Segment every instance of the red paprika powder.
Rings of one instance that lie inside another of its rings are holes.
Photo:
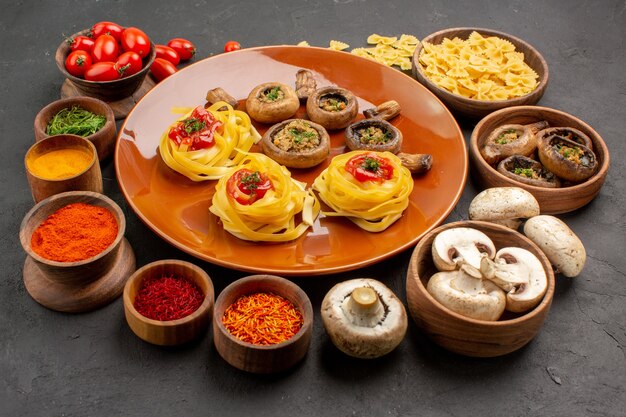
[[[31,236],[31,247],[35,253],[46,259],[61,262],[72,262],[81,261],[96,256],[110,246],[116,238],[118,233],[118,224],[112,213],[107,208],[81,203],[72,203],[56,211],[40,224]]]

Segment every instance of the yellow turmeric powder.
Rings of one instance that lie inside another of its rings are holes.
[[[27,163],[29,169],[32,174],[44,179],[51,180],[60,180],[72,177],[84,171],[93,161],[94,155],[86,150],[78,148],[67,148],[52,151],[42,154],[30,159]]]

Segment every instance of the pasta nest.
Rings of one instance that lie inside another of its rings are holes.
[[[172,169],[195,181],[216,180],[227,174],[235,166],[244,159],[246,152],[262,138],[252,124],[249,116],[244,112],[236,110],[230,105],[223,101],[219,101],[210,106],[207,110],[222,124],[213,134],[215,144],[209,148],[189,151],[186,145],[179,146],[173,141],[168,138],[169,131],[177,123],[190,117],[193,109],[189,110],[184,116],[180,118],[165,131],[160,138],[159,151],[164,162]]]
[[[270,180],[273,187],[261,198],[248,205],[241,204],[228,194],[227,185],[230,175],[223,176],[216,184],[211,206],[208,210],[220,218],[226,231],[241,239],[251,241],[283,242],[293,240],[301,236],[309,227],[313,225],[320,212],[320,203],[311,191],[306,189],[307,184],[293,179],[288,169],[263,154],[248,153],[232,172],[233,174],[241,169],[247,169],[265,174]],[[298,223],[297,217],[298,213],[302,220]]]
[[[314,180],[313,189],[317,191],[321,200],[335,211],[323,212],[325,216],[345,216],[350,220],[363,229],[372,232],[379,232],[386,229],[402,216],[403,211],[408,207],[410,195],[413,189],[414,184],[410,171],[403,165],[397,156],[389,152],[354,151],[333,157],[327,168]],[[355,179],[353,175],[346,171],[345,165],[354,155],[375,153],[379,156],[387,159],[393,168],[393,177],[382,182],[368,181],[361,182]]]

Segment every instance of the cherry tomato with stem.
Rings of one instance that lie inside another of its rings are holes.
[[[119,49],[118,44],[114,37],[110,35],[105,34],[98,37],[95,41],[93,49],[91,53],[94,63],[99,62],[112,62],[116,60],[119,55]]]
[[[128,51],[121,54],[117,59],[116,64],[117,68],[121,73],[122,78],[127,77],[133,75],[137,73],[142,70],[143,64],[142,59],[137,53],[132,51]]]
[[[162,58],[156,58],[153,62],[150,68],[150,71],[155,79],[159,82],[163,80],[176,72],[177,72],[177,67],[170,62]]]
[[[83,35],[79,35],[73,38],[67,38],[66,41],[72,51],[80,50],[90,52],[92,51],[95,41],[91,38]]]
[[[94,39],[96,39],[100,36],[104,34],[108,34],[114,37],[118,42],[121,41],[122,33],[124,29],[123,27],[113,22],[105,21],[94,24],[90,31]]]
[[[238,50],[242,49],[241,48],[241,46],[238,42],[234,41],[229,41],[225,44],[224,48],[224,52],[230,52]]]
[[[90,68],[92,64],[92,59],[90,55],[87,51],[77,50],[70,53],[67,58],[65,62],[65,67],[68,72],[72,75],[78,77],[83,77],[86,70]]]
[[[166,60],[170,62],[174,65],[178,65],[180,62],[180,57],[178,53],[172,48],[168,46],[164,45],[156,45],[156,58],[161,58]]]
[[[141,30],[135,27],[130,27],[123,30],[121,40],[121,44],[124,51],[132,51],[137,53],[143,58],[149,55],[151,45],[149,37]]]
[[[120,79],[121,75],[119,71],[115,62],[98,62],[93,64],[90,68],[86,70],[84,76],[86,80],[91,81],[112,81]]]
[[[196,54],[196,49],[192,42],[183,38],[175,38],[170,40],[167,44],[170,48],[174,49],[178,54],[181,60],[182,61],[186,61],[192,58]]]

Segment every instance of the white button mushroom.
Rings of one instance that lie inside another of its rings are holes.
[[[475,278],[468,274],[464,265],[459,270],[437,273],[430,278],[427,285],[427,291],[441,304],[451,310],[466,317],[479,320],[492,321],[498,320],[504,311],[506,303],[505,293],[491,281]]]
[[[539,259],[529,251],[518,247],[501,248],[496,255],[495,262],[484,258],[481,264],[481,271],[486,278],[491,280],[506,292],[506,310],[513,312],[524,312],[536,306],[542,299],[547,289],[548,283],[546,273]]]
[[[479,270],[482,257],[487,257],[491,259],[495,256],[496,250],[494,245],[490,238],[484,233],[476,229],[463,227],[458,227],[445,230],[437,235],[434,240],[432,246],[432,254],[435,265],[439,271],[446,271],[455,270],[460,264],[467,264]]]
[[[472,220],[478,220],[487,221],[503,225],[513,229],[517,229],[521,223],[521,219],[529,218],[540,214],[540,206],[536,199],[530,192],[518,187],[495,187],[484,190],[475,196],[470,204],[469,209],[469,218]]]
[[[408,323],[405,308],[401,302],[390,289],[377,280],[362,278],[347,281],[337,284],[327,293],[322,303],[321,314],[324,326],[334,345],[348,355],[360,358],[377,358],[390,352],[401,342],[405,335]]]
[[[545,215],[541,215],[532,218],[527,221],[524,227],[524,234],[541,248],[554,267],[566,277],[574,277],[580,274],[586,262],[586,252],[583,244],[573,231],[562,221],[554,216]]]

